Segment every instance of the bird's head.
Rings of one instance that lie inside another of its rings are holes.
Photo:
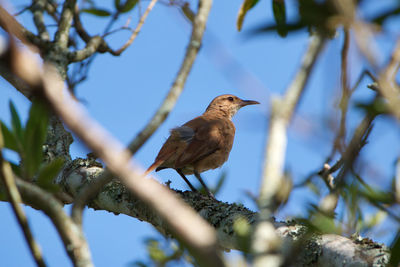
[[[251,100],[243,100],[233,95],[229,94],[224,94],[226,95],[222,95],[218,96],[212,100],[208,107],[207,106],[206,112],[214,112],[222,114],[231,118],[235,115],[238,110],[243,107],[249,105],[260,104],[259,102]]]

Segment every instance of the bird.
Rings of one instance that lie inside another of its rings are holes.
[[[172,168],[179,174],[188,185],[192,191],[198,191],[188,180],[185,175],[189,175],[194,174],[210,197],[214,197],[199,174],[208,170],[220,167],[227,161],[233,144],[235,133],[235,127],[232,121],[232,118],[240,108],[248,105],[261,104],[257,101],[251,100],[243,100],[238,97],[231,94],[224,94],[214,98],[208,106],[203,114],[187,122],[181,126],[170,129],[170,135],[161,148],[153,163],[146,171],[144,175],[146,176],[155,169],[156,172],[163,169]]]

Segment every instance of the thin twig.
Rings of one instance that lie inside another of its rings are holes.
[[[400,223],[400,216],[394,212],[392,211],[385,205],[376,201],[372,201],[371,199],[367,198],[366,199],[367,201],[381,210],[385,211],[387,214],[399,223]],[[374,189],[366,183],[358,173],[357,174],[353,168],[351,171],[354,176],[366,190],[370,191],[374,191]]]
[[[30,229],[29,225],[28,220],[23,209],[18,203],[22,203],[20,195],[14,180],[12,170],[10,164],[4,160],[2,153],[3,145],[3,137],[1,131],[0,132],[0,177],[5,186],[6,191],[9,198],[14,213],[23,232],[26,241],[28,245],[32,255],[38,267],[45,267],[46,265],[43,258],[41,250],[39,244],[35,240]]]
[[[23,179],[16,178],[16,183],[20,191],[25,203],[26,203],[37,209],[41,210],[50,218],[58,232],[63,242],[64,247],[74,266],[85,267],[92,267],[94,266],[91,259],[91,254],[83,233],[81,228],[73,222],[71,218],[66,214],[61,203],[49,193],[40,188],[34,184],[21,180]]]
[[[345,144],[346,128],[346,119],[348,108],[349,103],[352,91],[350,91],[348,79],[348,54],[350,43],[350,35],[348,29],[344,29],[344,38],[343,45],[341,53],[341,78],[342,96],[339,105],[341,113],[340,127],[334,142],[334,151],[338,150],[342,153]]]
[[[302,64],[298,72],[291,83],[282,99],[276,99],[272,105],[269,130],[267,146],[265,152],[265,162],[259,198],[260,219],[256,226],[252,248],[255,255],[255,266],[278,266],[282,261],[279,255],[270,253],[278,251],[280,242],[278,236],[274,233],[272,225],[268,221],[276,205],[275,197],[281,188],[283,175],[283,170],[287,139],[286,131],[296,107],[311,73],[311,71],[325,43],[325,39],[321,35],[317,35],[312,38],[307,51],[303,58]]]
[[[128,146],[129,151],[133,154],[144,144],[165,120],[173,108],[184,87],[187,78],[198,53],[204,32],[208,14],[202,9],[200,7],[193,24],[192,33],[183,62],[173,84],[164,100],[149,122],[136,136],[130,143]],[[82,212],[85,204],[106,184],[111,181],[112,177],[111,173],[106,169],[104,173],[95,181],[88,186],[77,198],[72,209],[72,217],[78,221],[81,221]],[[207,4],[205,8],[209,8]]]
[[[140,19],[138,24],[136,28],[132,33],[130,37],[124,45],[115,51],[112,51],[111,53],[116,56],[118,56],[130,46],[135,39],[139,33],[148,15],[158,0],[152,0],[149,4],[146,10]]]
[[[103,38],[105,35],[109,34],[109,29],[117,17],[119,13],[117,13],[107,26],[103,37],[99,36],[90,37],[83,28],[81,21],[80,22],[79,12],[76,7],[74,12],[75,24],[81,36],[86,42],[86,47],[83,49],[69,53],[68,56],[70,62],[82,61],[94,55],[98,50],[105,42]],[[132,33],[130,37],[126,43],[122,47],[115,51],[109,48],[106,50],[112,54],[112,55],[117,56],[121,55],[133,42],[136,38],[140,31],[148,15],[158,0],[152,0],[140,20],[136,28]]]

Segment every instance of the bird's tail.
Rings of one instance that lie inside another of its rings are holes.
[[[156,161],[145,171],[144,176],[146,176],[155,169],[161,165],[164,161],[162,160],[158,160]]]

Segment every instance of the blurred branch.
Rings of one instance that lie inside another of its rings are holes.
[[[342,94],[339,105],[341,114],[340,123],[340,127],[334,142],[334,148],[331,155],[333,155],[337,149],[342,153],[345,145],[346,127],[346,119],[348,107],[352,92],[349,87],[348,76],[347,72],[348,70],[348,52],[350,44],[350,36],[349,31],[346,27],[344,30],[344,38],[343,45],[341,53],[341,80]]]
[[[386,204],[381,203],[377,201],[373,201],[370,199],[366,198],[372,205],[385,212],[392,218],[398,222],[399,224],[400,222],[400,217],[397,213],[397,212],[390,210],[390,207]],[[366,190],[373,191],[373,188],[364,181],[361,176],[352,169],[351,171],[354,176]]]
[[[200,1],[200,5],[193,24],[191,37],[186,52],[185,56],[174,82],[167,95],[158,109],[149,122],[136,136],[130,143],[128,148],[131,154],[135,154],[140,147],[145,143],[165,120],[175,105],[178,98],[183,90],[187,78],[200,48],[208,16],[211,6],[211,2],[207,1]],[[110,172],[107,169],[103,174],[80,194],[76,200],[72,209],[73,217],[79,221],[85,204],[107,183],[111,181],[112,177]]]
[[[0,17],[2,18],[0,21],[0,27],[6,30],[8,29],[15,33],[15,37],[21,41],[23,43],[27,45],[30,45],[29,41],[30,42],[38,46],[39,47],[43,47],[44,43],[41,39],[21,25],[16,19],[3,8],[0,3]]]
[[[400,38],[397,42],[393,51],[389,62],[380,74],[378,78],[378,85],[379,92],[386,98],[389,109],[394,116],[400,121],[400,88],[396,82],[395,78],[397,73],[400,62]]]
[[[39,244],[35,240],[30,229],[29,225],[28,220],[22,208],[18,203],[22,203],[21,198],[14,180],[12,170],[10,164],[4,160],[2,152],[3,146],[3,138],[1,130],[0,133],[0,177],[3,182],[15,216],[16,217],[21,228],[31,253],[38,267],[45,267],[46,265],[42,256],[42,253]]]
[[[275,198],[282,185],[283,171],[287,139],[286,135],[286,131],[296,107],[310,75],[312,69],[325,43],[325,39],[318,34],[311,39],[308,49],[303,58],[302,64],[298,72],[291,83],[282,99],[275,99],[272,104],[269,129],[268,140],[265,152],[265,162],[258,204],[260,209],[260,219],[256,227],[252,246],[255,254],[255,266],[278,266],[283,261],[279,255],[280,240],[273,231],[272,227],[268,221],[271,216],[276,204]]]
[[[20,179],[16,179],[17,186],[20,191],[25,202],[33,207],[42,211],[50,218],[58,232],[64,245],[64,247],[74,266],[83,267],[92,267],[94,266],[91,259],[91,254],[83,233],[81,228],[73,222],[69,216],[64,212],[62,204],[49,193],[35,185],[27,182]]]
[[[352,167],[358,156],[361,150],[367,143],[367,139],[372,129],[372,123],[376,116],[375,115],[367,114],[360,123],[357,127],[350,142],[342,156],[343,165],[339,173],[336,178],[336,186],[335,191],[342,187],[345,181],[345,178],[348,172]]]
[[[328,163],[325,163],[323,169],[323,170],[318,173],[322,178],[327,186],[329,190],[329,194],[323,198],[320,202],[319,206],[319,210],[326,214],[332,215],[337,206],[339,198],[339,193],[336,189],[335,179],[334,178],[332,174],[335,171],[333,170],[335,166],[331,167]],[[340,165],[342,165],[342,161],[340,161],[336,164],[340,163]]]

